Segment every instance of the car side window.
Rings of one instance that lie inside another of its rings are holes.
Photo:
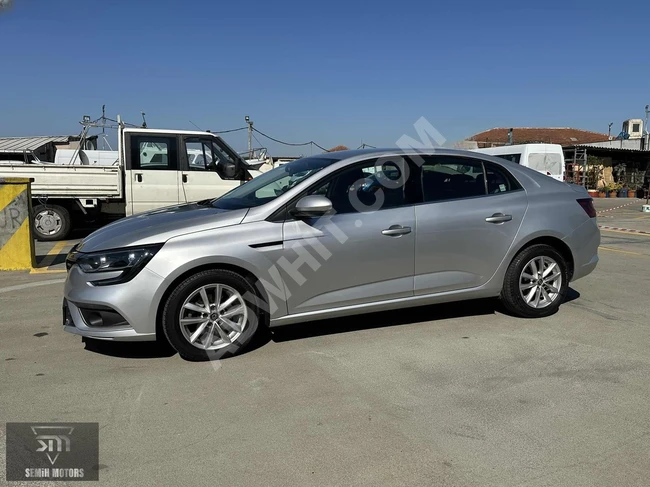
[[[468,158],[451,156],[430,156],[424,158],[424,163],[421,167],[422,191],[424,202],[440,201],[481,196],[486,194],[483,165],[480,160]]]
[[[133,136],[131,142],[131,165],[132,169],[150,170],[178,170],[178,157],[176,137],[146,136]]]
[[[406,181],[409,175],[409,165],[402,157],[394,157],[389,159],[373,159],[346,169],[332,178],[311,189],[308,194],[326,196],[331,200],[333,209],[338,213],[368,212],[398,207],[408,204],[406,193]]]
[[[484,162],[486,177],[487,194],[498,194],[518,190],[522,188],[519,182],[504,168],[489,162]]]

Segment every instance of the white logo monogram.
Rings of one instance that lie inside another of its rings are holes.
[[[73,433],[74,427],[48,426],[31,426],[32,432],[36,435],[36,439],[39,445],[37,452],[45,452],[51,464],[54,465],[61,452],[70,452],[70,441],[69,436]]]

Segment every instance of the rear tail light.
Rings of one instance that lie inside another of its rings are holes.
[[[578,199],[577,201],[587,214],[590,218],[596,218],[597,215],[594,207],[592,198],[585,198],[583,199]]]

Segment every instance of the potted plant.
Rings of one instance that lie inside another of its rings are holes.
[[[617,183],[608,183],[606,186],[606,197],[612,198],[616,198],[617,197],[617,193],[621,186]]]
[[[618,188],[618,192],[617,196],[620,198],[627,198],[628,196],[628,188],[624,186],[619,189]]]
[[[606,196],[606,190],[605,186],[600,186],[598,189],[599,193],[599,197],[601,198],[605,198]]]
[[[599,196],[599,190],[595,189],[588,189],[588,194],[593,198],[598,198]]]
[[[630,187],[632,188],[628,188],[628,198],[636,198],[637,196],[637,189],[634,187]]]

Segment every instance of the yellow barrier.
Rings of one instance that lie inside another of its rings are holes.
[[[35,264],[34,241],[31,234],[31,185],[29,179],[17,178],[0,179],[0,270],[18,270],[31,269]]]

